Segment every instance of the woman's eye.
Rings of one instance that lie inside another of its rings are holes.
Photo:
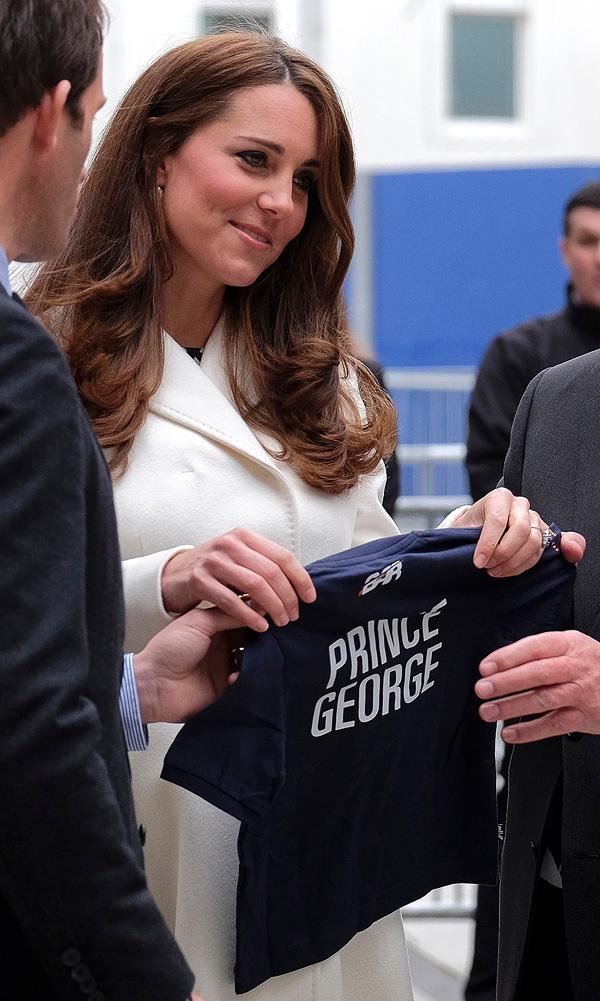
[[[305,172],[295,176],[294,180],[296,185],[302,190],[308,192],[316,185],[316,179],[315,175],[309,172]]]
[[[250,150],[248,151],[241,151],[237,154],[247,165],[254,167],[260,167],[265,165],[266,159],[266,153],[259,151],[254,151]]]

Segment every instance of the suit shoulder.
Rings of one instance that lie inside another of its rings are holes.
[[[0,298],[0,324],[3,345],[8,343],[25,341],[29,347],[38,346],[42,350],[54,355],[61,360],[64,356],[60,348],[39,320],[22,303],[2,294]]]
[[[540,380],[539,389],[558,388],[564,391],[575,390],[579,395],[590,388],[595,396],[600,394],[600,349],[598,349],[549,368],[545,369]]]
[[[528,393],[531,397],[536,410],[541,406],[545,409],[552,408],[552,412],[565,416],[574,410],[577,412],[585,401],[600,396],[600,349],[577,357],[545,369],[541,372],[532,384]]]
[[[0,370],[1,392],[6,392],[9,385],[21,386],[25,379],[32,391],[43,392],[62,391],[76,398],[76,392],[69,368],[62,350],[38,320],[22,304],[0,294]]]
[[[83,411],[75,384],[62,351],[39,322],[19,303],[0,297],[0,456],[3,463],[10,461],[15,441],[19,443],[22,462],[30,469],[36,466],[42,469],[51,453],[55,465],[61,469],[61,476],[68,477],[83,456],[85,425]],[[3,467],[4,475],[8,475],[7,468]]]

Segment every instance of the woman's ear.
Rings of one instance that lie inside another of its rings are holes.
[[[159,163],[156,171],[155,180],[156,186],[164,190],[166,184],[167,176],[167,168],[164,160]]]

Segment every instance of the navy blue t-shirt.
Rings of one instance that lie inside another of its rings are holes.
[[[380,540],[314,563],[309,568],[318,600],[302,607],[299,621],[248,639],[240,678],[222,699],[185,725],[167,754],[162,775],[240,819],[235,989],[242,994],[269,978],[322,961],[342,948],[357,932],[433,888],[457,882],[495,882],[498,864],[495,796],[494,727],[481,722],[473,689],[480,659],[491,650],[529,634],[559,627],[575,573],[558,552],[548,549],[536,567],[519,577],[495,580],[471,563],[479,530],[448,530],[416,533]]]

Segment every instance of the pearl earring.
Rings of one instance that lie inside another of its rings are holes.
[[[157,187],[159,194],[160,198],[161,196],[161,199],[164,194],[164,186],[159,184]]]

